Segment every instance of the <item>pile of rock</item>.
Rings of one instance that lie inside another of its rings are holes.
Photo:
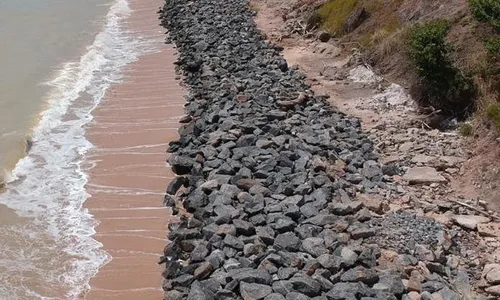
[[[242,0],[210,1],[169,0],[160,12],[162,23],[169,31],[169,38],[176,43],[180,53],[178,65],[190,90],[186,106],[187,114],[179,131],[180,139],[170,144],[171,157],[169,162],[177,176],[168,186],[165,204],[175,207],[179,201],[190,215],[181,217],[180,222],[170,224],[169,241],[161,261],[166,264],[164,287],[167,299],[264,299],[268,300],[335,299],[458,299],[458,293],[451,289],[450,277],[468,280],[462,271],[446,266],[446,250],[441,257],[420,255],[396,254],[391,257],[375,241],[385,227],[370,221],[384,211],[383,203],[358,194],[377,194],[380,189],[394,189],[384,178],[385,168],[378,163],[371,141],[361,132],[359,121],[332,109],[323,98],[314,95],[304,81],[304,76],[288,66],[280,54],[281,49],[266,42],[256,28],[246,2]]]

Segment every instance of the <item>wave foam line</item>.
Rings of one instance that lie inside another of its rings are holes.
[[[0,226],[1,236],[13,242],[0,244],[0,299],[60,299],[61,295],[55,296],[54,291],[63,291],[63,299],[76,299],[89,287],[88,282],[101,266],[109,260],[109,256],[101,249],[102,244],[93,239],[96,222],[82,205],[89,196],[86,191],[87,177],[82,166],[85,155],[93,146],[84,136],[84,126],[92,120],[91,112],[98,105],[110,86],[121,81],[123,67],[137,59],[141,55],[155,51],[151,39],[135,37],[121,26],[131,13],[127,0],[116,0],[110,7],[103,30],[98,34],[79,61],[66,63],[55,79],[47,83],[51,88],[48,100],[48,109],[41,114],[41,119],[32,136],[33,145],[29,155],[20,160],[13,171],[5,193],[0,195],[0,202],[15,210],[18,215],[25,218],[22,223],[6,226]]]

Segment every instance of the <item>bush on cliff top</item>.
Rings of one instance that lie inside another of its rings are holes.
[[[449,29],[449,25],[447,21],[438,19],[422,24],[415,25],[410,31],[407,42],[409,57],[413,64],[421,80],[420,94],[416,98],[432,105],[436,108],[441,109],[445,112],[450,114],[463,116],[469,112],[473,106],[473,100],[475,93],[474,83],[471,77],[465,75],[458,69],[453,64],[451,57],[452,46],[445,40]]]
[[[474,16],[478,21],[485,22],[493,26],[498,29],[500,29],[500,0],[469,0],[470,7]]]

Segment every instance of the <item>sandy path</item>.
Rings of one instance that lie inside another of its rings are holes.
[[[168,46],[158,45],[162,51],[141,58],[126,69],[124,82],[110,89],[105,99],[94,112],[94,121],[87,132],[89,139],[96,147],[88,159],[96,163],[90,171],[88,190],[91,196],[85,205],[100,223],[97,229],[96,239],[103,243],[105,250],[112,256],[112,260],[99,270],[98,274],[91,280],[91,289],[85,299],[143,299],[161,299],[162,268],[156,264],[166,241],[167,223],[171,218],[167,209],[162,206],[162,198],[169,179],[174,176],[166,166],[166,150],[168,142],[177,137],[178,119],[183,114],[184,92],[175,78],[173,62],[175,61],[174,50]],[[134,11],[130,17],[128,25],[143,36],[156,36],[161,45],[162,33],[155,13],[162,0],[131,0],[131,7]]]

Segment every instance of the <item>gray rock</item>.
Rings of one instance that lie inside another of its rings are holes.
[[[301,293],[295,292],[291,292],[286,295],[286,300],[307,300],[311,299],[311,298]]]
[[[281,294],[277,293],[273,293],[269,295],[264,298],[264,300],[286,300],[286,298]]]
[[[354,251],[347,247],[343,247],[341,251],[341,254],[342,264],[348,267],[353,266],[356,262],[358,258],[358,256]]]
[[[241,268],[232,270],[228,271],[228,276],[239,282],[256,283],[270,285],[272,281],[271,275],[267,271],[259,269],[245,268]]]
[[[236,229],[236,233],[248,236],[255,234],[255,227],[250,223],[249,222],[238,219],[234,219],[233,221],[233,225],[234,225]]]
[[[272,287],[273,291],[280,294],[285,295],[293,291],[293,287],[291,283],[288,281],[284,280],[281,280],[273,282]]]
[[[341,281],[353,282],[357,282],[359,281],[363,282],[367,284],[372,284],[376,283],[379,279],[379,277],[376,271],[372,269],[367,269],[361,266],[357,266],[357,267],[348,270],[340,276]]]
[[[244,300],[259,300],[264,299],[264,298],[272,293],[272,288],[268,285],[259,284],[255,283],[249,283],[241,282],[240,285],[240,293]]]
[[[225,245],[227,245],[237,250],[243,250],[244,246],[244,244],[241,240],[236,237],[232,235],[228,234],[229,235],[226,235],[223,241]]]
[[[274,243],[274,247],[278,250],[285,250],[294,252],[298,251],[301,245],[301,242],[299,238],[292,232],[287,232],[285,233],[280,234],[275,238]]]
[[[323,254],[328,254],[329,252],[327,248],[325,247],[324,240],[321,238],[316,237],[312,237],[310,238],[306,238],[302,243],[302,247],[304,251],[310,254],[314,257],[317,257]]]
[[[311,297],[317,296],[320,292],[321,291],[321,287],[320,283],[308,276],[301,275],[297,274],[288,281],[292,284],[294,290],[304,294]]]

